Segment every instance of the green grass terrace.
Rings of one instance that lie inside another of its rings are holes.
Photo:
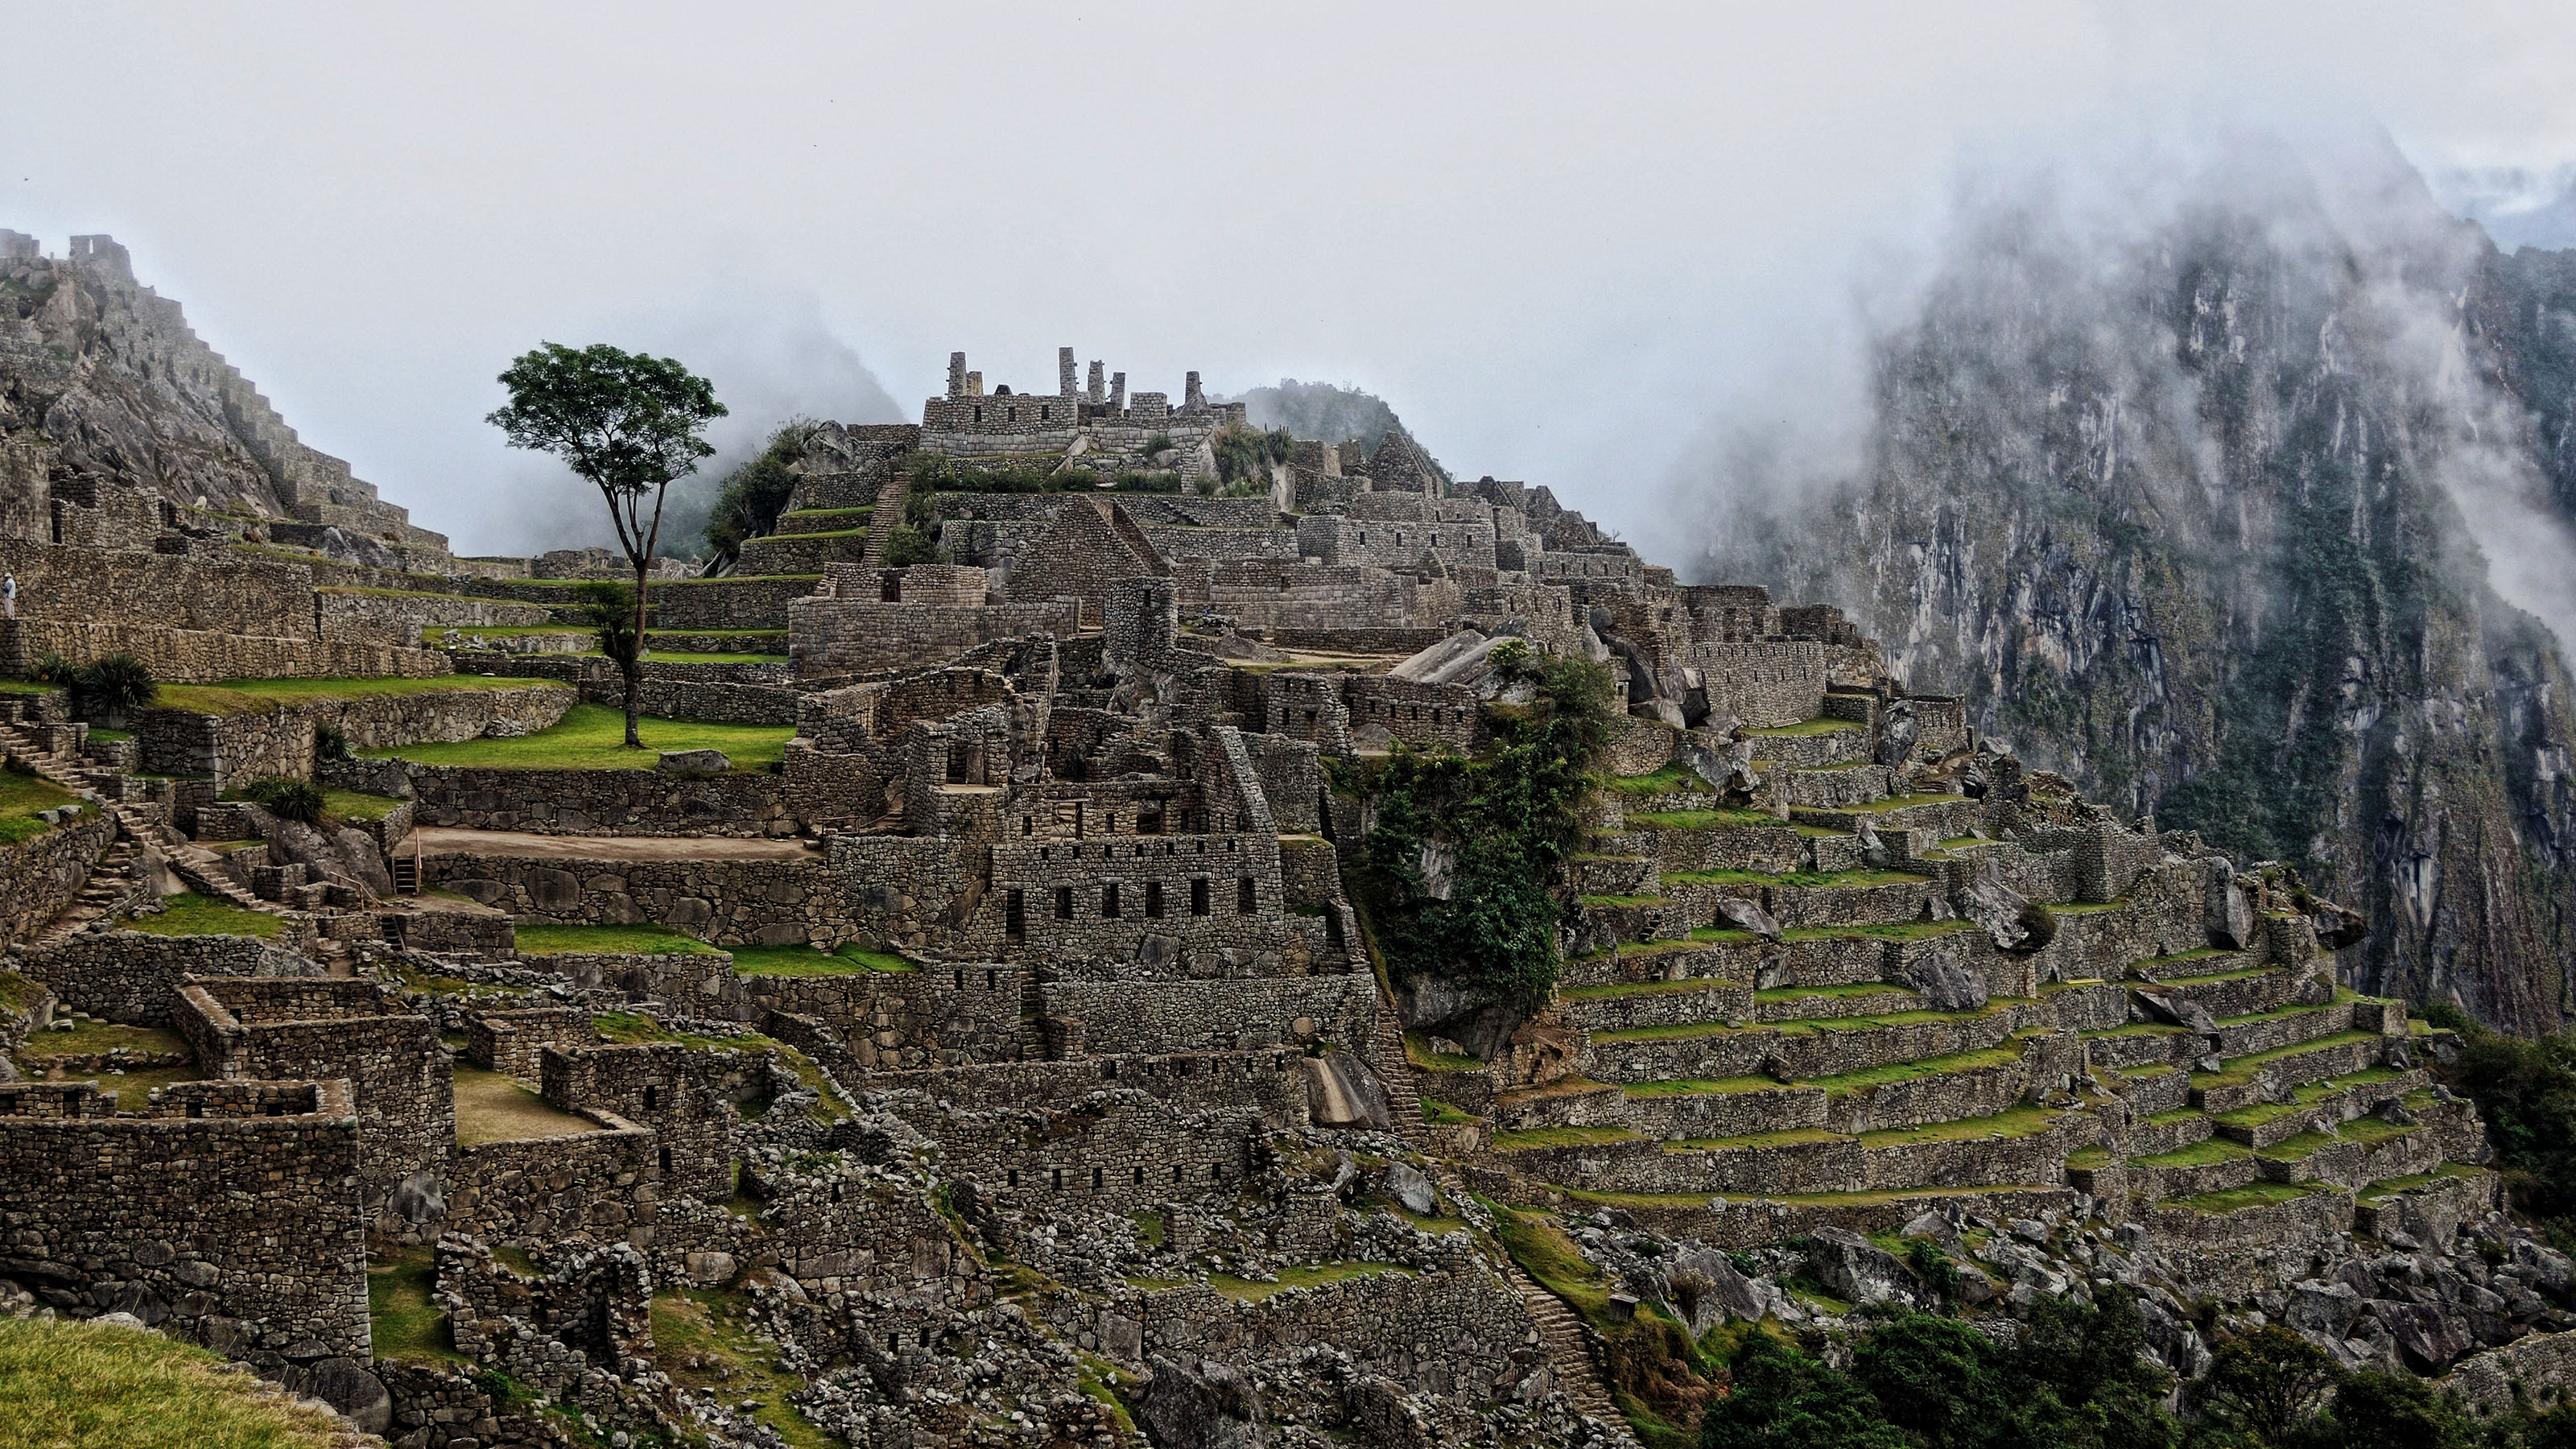
[[[164,684],[158,688],[153,707],[224,717],[267,712],[283,705],[358,699],[369,697],[426,694],[457,690],[534,689],[570,690],[570,686],[550,681],[445,675],[426,678],[305,679],[301,678],[225,681],[207,684]]]
[[[39,813],[77,802],[77,797],[41,777],[0,770],[0,845],[16,844],[42,835],[55,828],[37,817]]]
[[[642,750],[625,749],[623,712],[605,705],[576,705],[554,726],[519,737],[426,743],[362,751],[364,757],[400,759],[427,765],[472,768],[583,770],[654,768],[659,752],[704,749],[722,750],[732,761],[736,773],[764,773],[781,760],[794,727],[645,718],[638,723]]]

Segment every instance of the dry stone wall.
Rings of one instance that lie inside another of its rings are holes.
[[[81,817],[14,844],[0,845],[0,947],[35,936],[71,905],[81,890],[93,865],[114,840],[118,829],[114,817],[86,805]]]
[[[837,944],[867,934],[857,910],[843,905],[838,869],[818,861],[596,861],[462,854],[429,855],[424,864],[425,883],[444,886],[529,923],[608,925],[654,923],[682,930],[718,945]]]
[[[497,684],[396,694],[375,694],[279,705],[259,713],[221,716],[176,709],[147,709],[136,717],[135,732],[142,749],[142,769],[148,773],[233,779],[266,776],[306,778],[314,774],[314,739],[318,726],[337,728],[357,749],[479,738],[495,723],[520,733],[555,725],[577,696],[557,684]]]
[[[266,1366],[338,1357],[362,1365],[370,1358],[364,1235],[358,1201],[359,1128],[345,1084],[236,1081],[183,1084],[160,1090],[148,1116],[110,1116],[93,1083],[0,1086],[0,1264],[51,1306],[84,1314],[123,1311],[175,1335]]]
[[[189,977],[319,977],[322,968],[310,959],[257,938],[242,936],[166,936],[130,931],[78,935],[58,945],[24,954],[20,970],[51,989],[66,1009],[130,1025],[160,1025],[172,1022],[178,986]]]

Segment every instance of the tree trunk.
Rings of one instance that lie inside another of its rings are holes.
[[[649,564],[649,558],[636,564],[636,613],[633,646],[621,664],[624,685],[625,747],[642,749],[638,731],[641,678],[641,656],[644,650]]]

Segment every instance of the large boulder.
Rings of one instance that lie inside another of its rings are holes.
[[[1224,1364],[1205,1359],[1192,1368],[1158,1354],[1151,1360],[1151,1373],[1136,1414],[1157,1449],[1260,1449],[1270,1441],[1265,1416],[1257,1391],[1245,1376]]]
[[[1960,953],[1945,951],[1920,951],[1904,959],[1902,974],[1907,984],[1924,997],[1933,1008],[1942,1011],[1969,1011],[1982,1009],[1989,999],[1985,978],[1965,961]]]
[[[1306,1086],[1310,1118],[1318,1127],[1397,1130],[1385,1086],[1363,1060],[1348,1051],[1337,1050],[1322,1055],[1299,1058]]]
[[[1911,1306],[1916,1302],[1915,1281],[1909,1269],[1896,1257],[1849,1230],[1828,1226],[1812,1231],[1808,1241],[1808,1261],[1818,1278],[1836,1296],[1857,1305],[1893,1300]]]
[[[721,775],[731,770],[732,762],[724,751],[711,749],[660,752],[655,768],[661,773],[695,776]]]
[[[1724,1252],[1698,1247],[1678,1253],[1665,1273],[1662,1295],[1667,1303],[1688,1319],[1688,1327],[1694,1338],[1715,1326],[1731,1320],[1755,1323],[1779,1310],[1778,1290],[1762,1280],[1745,1277]]]
[[[1998,949],[2021,955],[2043,949],[2055,937],[2055,919],[2042,905],[2030,901],[2005,886],[1993,860],[1981,857],[1975,874],[1953,896],[1953,905],[1959,915],[1982,927]]]
[[[1757,904],[1749,899],[1728,896],[1719,898],[1716,903],[1716,916],[1727,924],[1768,941],[1779,942],[1785,933],[1781,925]]]

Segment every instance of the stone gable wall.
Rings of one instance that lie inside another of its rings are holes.
[[[323,972],[317,963],[262,939],[240,936],[161,936],[128,930],[95,935],[79,935],[55,947],[26,954],[20,969],[52,990],[64,1008],[130,1025],[163,1025],[173,1021],[177,987],[187,977],[319,977]]]
[[[1827,682],[1823,646],[1812,641],[1796,640],[1749,643],[1698,643],[1681,652],[1684,663],[1701,671],[1707,701],[1713,713],[1734,712],[1746,728],[1775,728],[1821,716]]]

